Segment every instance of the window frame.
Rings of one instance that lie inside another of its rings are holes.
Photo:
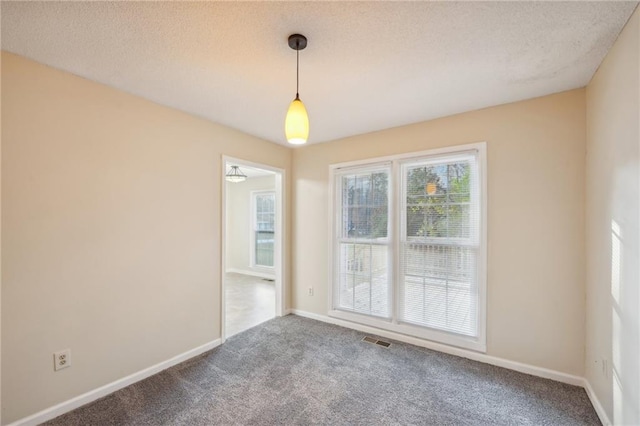
[[[328,316],[431,341],[486,353],[487,257],[487,175],[486,142],[474,143],[440,148],[333,164],[329,165],[329,228],[330,234],[329,255]],[[401,221],[397,216],[402,213],[402,180],[401,171],[402,165],[414,160],[418,162],[433,157],[445,157],[475,150],[477,157],[480,212],[477,266],[478,311],[477,326],[477,336],[472,337],[446,331],[399,322],[401,288],[400,284],[400,251]],[[339,250],[340,205],[337,201],[338,179],[348,169],[372,168],[391,163],[389,182],[389,215],[388,238],[390,249],[389,263],[390,291],[392,299],[390,320],[343,310],[336,308],[334,286],[340,270],[336,250]]]
[[[258,270],[273,271],[275,267],[275,243],[274,246],[274,266],[260,265],[256,263],[256,242],[257,220],[257,197],[260,195],[273,194],[275,204],[276,191],[269,189],[264,190],[254,190],[250,191],[250,198],[251,196],[250,204],[251,214],[249,228],[250,228],[249,233],[250,267]],[[274,243],[275,241],[275,224],[274,226]],[[275,218],[275,207],[274,203],[274,220]]]

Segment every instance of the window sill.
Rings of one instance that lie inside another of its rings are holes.
[[[447,345],[471,350],[482,353],[486,353],[486,342],[482,341],[478,338],[468,337],[407,324],[397,324],[385,319],[371,317],[351,312],[336,310],[332,310],[327,314],[331,317],[372,327],[387,331]]]

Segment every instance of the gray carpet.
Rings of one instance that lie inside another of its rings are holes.
[[[48,425],[283,425],[315,424],[330,425],[566,425],[601,424],[583,389],[398,342],[387,348],[361,341],[363,333],[295,316],[274,319],[232,337],[222,346],[53,420]]]

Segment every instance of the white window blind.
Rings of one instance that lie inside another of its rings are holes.
[[[401,183],[400,288],[399,321],[471,336],[477,335],[478,303],[477,270],[480,234],[480,204],[477,156],[473,153],[462,153],[457,155],[406,161],[401,164]]]
[[[337,206],[336,210],[337,258],[337,287],[334,298],[334,305],[339,309],[380,317],[390,317],[390,297],[389,262],[390,257],[389,238],[389,184],[390,168],[387,166],[340,171],[337,175],[336,184]]]
[[[333,268],[332,309],[329,315],[385,329],[478,350],[485,351],[485,245],[484,166],[485,145],[481,143],[448,149],[390,157],[360,165],[331,166],[334,185]]]

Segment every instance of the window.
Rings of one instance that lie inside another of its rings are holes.
[[[253,234],[253,254],[253,266],[274,267],[274,244],[275,240],[274,236],[275,224],[275,192],[254,192],[252,203],[254,207]]]
[[[484,144],[474,144],[456,148],[395,157],[385,162],[333,166],[335,219],[333,252],[334,266],[331,315],[407,334],[478,350],[485,350],[484,321],[485,253],[484,222]]]
[[[400,306],[399,319],[405,322],[472,336],[477,335],[477,304],[476,265],[479,247],[479,198],[477,180],[476,155],[463,153],[449,157],[426,159],[401,163],[401,181],[402,189],[400,251]]]
[[[346,170],[340,172],[338,181],[339,206],[337,210],[339,217],[338,243],[339,267],[337,304],[341,309],[387,318],[390,314],[390,284],[388,270],[388,261],[390,257],[388,220],[389,212],[388,186],[390,170],[388,166],[374,168],[360,168],[354,171]]]

